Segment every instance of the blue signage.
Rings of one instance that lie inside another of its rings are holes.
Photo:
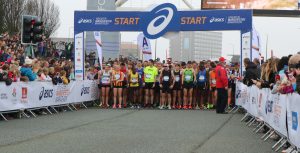
[[[200,31],[223,30],[228,30],[251,31],[252,27],[252,10],[209,10],[203,11],[199,10],[195,11],[178,11],[176,7],[170,3],[166,3],[155,7],[152,11],[148,12],[132,11],[117,11],[119,12],[111,11],[75,11],[74,24],[74,28],[75,34],[86,31],[142,31],[147,38],[154,39],[158,38],[162,36],[169,31]]]
[[[298,127],[298,112],[292,112],[292,129],[296,131],[297,131]]]
[[[155,39],[159,37],[164,35],[166,32],[171,31],[177,31],[180,29],[180,25],[178,23],[178,13],[177,9],[174,5],[169,3],[165,3],[165,4],[160,5],[153,9],[152,11],[147,13],[143,18],[142,25],[142,29],[145,36],[146,37],[150,39]]]

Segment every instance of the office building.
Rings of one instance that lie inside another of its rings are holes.
[[[173,61],[196,61],[198,62],[204,60],[215,60],[219,58],[222,54],[222,33],[220,32],[204,32],[196,31],[194,32],[179,32],[177,36],[173,36],[169,38],[170,42],[170,50],[169,52],[171,57]]]

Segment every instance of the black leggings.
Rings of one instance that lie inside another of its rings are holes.
[[[225,110],[227,103],[228,98],[228,94],[227,90],[224,89],[226,88],[217,88],[217,97],[216,112],[219,113],[224,113],[225,111]]]

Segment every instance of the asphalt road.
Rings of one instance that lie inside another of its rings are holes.
[[[273,141],[265,142],[259,139],[261,135],[254,134],[251,128],[245,126],[245,124],[240,122],[242,115],[237,114],[235,115],[219,115],[212,111],[208,111],[148,110],[113,110],[88,109],[75,112],[66,112],[61,114],[40,116],[36,118],[13,120],[6,122],[0,121],[0,153],[272,153],[271,146]]]

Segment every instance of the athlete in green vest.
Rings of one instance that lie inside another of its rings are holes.
[[[154,91],[156,76],[158,75],[158,71],[156,67],[154,66],[154,62],[153,60],[149,60],[149,66],[145,67],[144,70],[144,77],[145,85],[144,83],[145,91],[145,107],[151,107],[152,104],[153,106],[154,96]],[[149,101],[149,97],[150,99],[150,104]]]
[[[183,86],[184,90],[184,103],[183,108],[186,109],[192,109],[192,105],[193,91],[194,84],[196,81],[196,75],[192,66],[192,64],[190,60],[187,64],[187,67],[183,70],[182,81]]]

